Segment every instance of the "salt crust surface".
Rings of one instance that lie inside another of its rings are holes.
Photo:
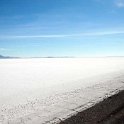
[[[36,124],[58,122],[88,107],[93,105],[107,97],[114,94],[118,92],[124,88],[124,59],[122,58],[77,58],[59,59],[52,59],[14,59],[0,60],[0,104],[0,123],[3,124],[9,123],[10,124],[19,124],[24,123],[29,124],[38,123]]]

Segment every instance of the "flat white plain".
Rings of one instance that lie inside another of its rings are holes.
[[[0,62],[0,107],[2,106],[21,104],[27,101],[27,100],[31,100],[37,98],[44,98],[51,95],[58,93],[68,92],[77,89],[84,87],[83,88],[94,85],[94,83],[93,82],[87,83],[83,82],[83,79],[87,79],[94,76],[97,76],[109,73],[111,73],[124,70],[124,59],[123,57],[117,58],[111,57],[106,58],[108,57],[104,58],[50,58],[28,59],[1,59]]]

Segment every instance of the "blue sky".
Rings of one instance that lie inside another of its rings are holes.
[[[75,56],[79,57],[100,56],[124,56],[124,0],[0,0],[0,54],[5,55],[26,57],[29,56],[29,57],[34,56],[32,57],[41,56]]]

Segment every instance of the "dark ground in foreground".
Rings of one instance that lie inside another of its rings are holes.
[[[124,106],[123,104],[123,108],[122,108],[115,114],[111,115],[111,117],[107,118],[109,119],[102,124],[124,124]]]
[[[71,117],[60,123],[61,124],[124,124],[124,91],[120,91],[120,92],[112,96],[105,99],[101,102],[97,104],[92,107],[85,110]]]

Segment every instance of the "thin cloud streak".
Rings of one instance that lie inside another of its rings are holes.
[[[82,34],[82,35],[89,36],[99,36],[110,35],[123,34],[124,34],[124,31],[108,31],[106,32],[99,32],[87,33]]]
[[[58,35],[12,35],[4,36],[0,36],[0,38],[15,38],[13,39],[20,38],[58,38],[73,37],[79,37],[83,36],[81,37],[85,36],[83,37],[88,36],[100,36],[113,35],[124,34],[124,31],[109,31],[107,32],[92,32],[82,33],[76,34],[72,34],[62,35],[64,34]]]

